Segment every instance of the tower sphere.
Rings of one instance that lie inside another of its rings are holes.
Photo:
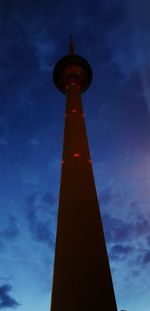
[[[90,86],[92,79],[92,70],[90,64],[82,57],[76,54],[72,53],[65,56],[59,60],[56,64],[54,68],[53,75],[53,80],[56,86],[62,93],[66,94],[68,89],[69,85],[73,83],[77,84],[80,89],[81,92],[83,92]]]

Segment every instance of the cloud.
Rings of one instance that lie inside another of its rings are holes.
[[[20,231],[18,226],[18,222],[16,217],[12,215],[9,215],[6,223],[3,229],[1,224],[0,237],[0,249],[1,251],[5,250],[5,247],[7,242],[15,240],[19,235]]]
[[[33,238],[38,241],[41,242],[47,242],[50,246],[53,242],[51,238],[51,233],[49,227],[49,223],[47,222],[42,221],[37,217],[36,212],[35,210],[30,210],[32,211],[28,212],[28,220],[29,228]]]
[[[133,238],[133,229],[131,225],[131,224],[120,218],[114,217],[107,214],[106,213],[103,217],[104,227],[105,229],[106,239],[108,243],[115,243],[131,240],[129,239]]]
[[[109,205],[111,213],[113,206],[116,210],[116,215],[105,213],[102,216],[103,224],[106,240],[109,255],[114,264],[118,264],[118,262],[127,265],[130,270],[134,269],[134,267],[140,267],[145,270],[145,265],[149,264],[150,260],[150,251],[149,253],[150,237],[149,233],[150,231],[150,225],[149,216],[144,211],[144,206],[142,207],[140,201],[139,203],[135,200],[130,201],[126,200],[126,205],[125,200],[124,193],[120,192],[116,189],[116,193],[111,187],[103,190],[100,200],[103,205]],[[121,208],[124,208],[122,213]],[[119,212],[117,215],[117,210]]]
[[[106,235],[106,240],[107,238],[108,243],[124,242],[142,239],[146,239],[149,234],[150,228],[150,223],[148,219],[143,215],[140,214],[134,218],[126,219],[119,218],[105,214],[103,217],[104,226]]]
[[[145,250],[143,257],[141,261],[141,264],[149,264],[150,262],[150,250],[148,249],[149,250]]]
[[[8,218],[8,223],[6,227],[2,230],[1,230],[0,234],[3,240],[10,240],[14,239],[19,236],[19,231],[17,219],[15,216],[11,215]]]
[[[37,187],[38,186],[40,181],[40,177],[37,171],[36,171],[32,168],[29,169],[29,167],[25,167],[25,166],[21,168],[20,171],[21,177],[23,181],[25,184],[33,187]]]
[[[115,260],[118,259],[122,259],[120,260],[126,259],[129,255],[133,253],[134,249],[131,245],[127,245],[118,244],[114,245],[112,248],[111,246],[110,254],[111,258]]]
[[[11,308],[13,309],[19,306],[21,305],[13,298],[9,295],[9,293],[12,289],[12,288],[9,284],[5,284],[5,285],[0,286],[0,309]]]
[[[103,191],[102,190],[100,197],[100,201],[102,205],[107,205],[111,202],[113,198],[113,194],[107,189]]]
[[[150,247],[150,234],[147,238],[147,242]]]
[[[52,194],[53,193],[48,192],[46,193],[42,196],[42,201],[49,204],[53,205],[55,202],[54,198]]]
[[[33,137],[29,139],[28,144],[33,146],[38,147],[40,146],[40,141],[39,137],[34,137],[33,139]]]
[[[56,214],[53,209],[54,199],[51,193],[46,193],[42,196],[37,195],[39,194],[34,194],[27,198],[27,218],[29,230],[31,235],[34,240],[40,242],[45,243],[49,246],[53,248],[55,239],[54,233],[54,229],[56,224]]]
[[[48,40],[48,35],[46,31],[42,31],[37,34],[35,39],[34,42],[35,49],[35,53],[39,67],[41,71],[47,71],[49,74],[50,68],[53,64],[52,60],[53,60],[56,50],[56,46],[54,42],[52,39]]]
[[[18,226],[18,222],[16,217],[12,215],[9,215],[5,225],[3,229],[1,224],[0,237],[0,249],[1,251],[5,250],[5,245],[6,247],[7,242],[12,241],[14,241],[19,235],[20,231]]]
[[[148,217],[140,212],[138,204],[133,200],[130,205],[129,211],[127,215],[123,217],[120,216],[116,217],[106,214],[102,217],[103,221],[106,240],[107,244],[108,252],[112,261],[115,263],[115,261],[120,261],[120,263],[124,261],[128,266],[130,270],[134,269],[136,267],[140,267],[144,269],[146,264],[147,266],[150,262],[150,252],[149,248],[150,242],[150,238],[149,234],[150,230],[150,222]]]
[[[119,191],[115,192],[113,192],[111,188],[109,189],[105,189],[101,192],[100,197],[100,202],[102,206],[106,206],[110,204],[115,200],[115,202],[119,202],[122,201],[122,196],[120,192]]]

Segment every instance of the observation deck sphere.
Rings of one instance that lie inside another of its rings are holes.
[[[68,85],[72,82],[76,83],[80,88],[80,91],[83,92],[90,86],[92,79],[92,70],[90,65],[85,59],[80,56],[76,54],[72,53],[72,54],[67,55],[60,59],[56,64],[54,68],[53,75],[53,80],[56,86],[62,93],[66,94]]]

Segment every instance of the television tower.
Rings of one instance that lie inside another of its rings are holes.
[[[65,122],[62,164],[60,192],[57,231],[53,279],[51,307],[51,311],[117,311],[116,303],[111,275],[102,224],[94,180],[88,143],[81,100],[81,93],[85,91],[89,86],[92,80],[92,71],[88,62],[80,56],[75,54],[72,39],[70,39],[69,50],[69,54],[60,59],[55,66],[53,74],[53,79],[56,86],[60,91],[66,95],[66,101]]]

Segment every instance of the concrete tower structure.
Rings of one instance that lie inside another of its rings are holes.
[[[70,44],[70,53],[58,61],[54,69],[53,76],[54,83],[59,90],[66,95],[66,106],[65,119],[64,140],[62,162],[60,193],[57,230],[53,280],[51,307],[51,311],[117,311],[116,303],[109,264],[99,207],[94,180],[90,155],[87,138],[81,99],[81,93],[85,91],[89,86],[92,80],[92,71],[90,66],[86,60],[74,53],[73,45],[71,39]]]

